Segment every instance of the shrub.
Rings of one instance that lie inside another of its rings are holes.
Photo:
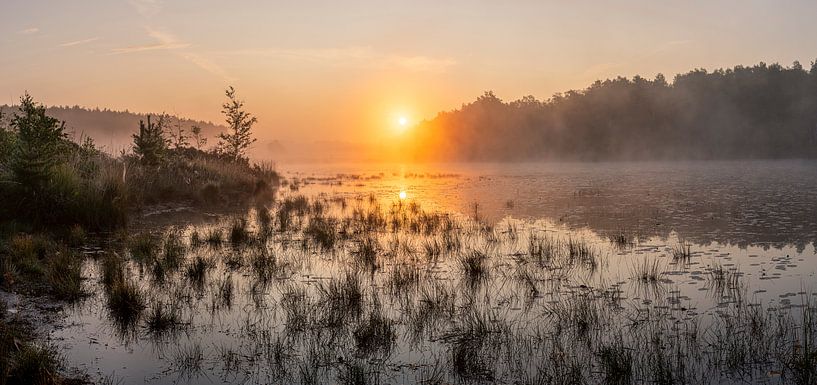
[[[133,134],[134,143],[133,150],[143,164],[153,166],[159,165],[164,161],[167,149],[167,140],[164,135],[165,116],[160,116],[157,122],[153,123],[149,114],[147,117],[147,125],[144,121],[140,121],[139,134]]]

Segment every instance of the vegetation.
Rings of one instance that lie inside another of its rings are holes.
[[[506,161],[536,159],[582,160],[785,158],[817,158],[817,61],[807,70],[796,61],[789,67],[762,63],[749,67],[740,66],[712,71],[698,69],[677,75],[670,84],[661,73],[651,80],[636,76],[631,79],[621,77],[596,82],[586,89],[557,94],[544,101],[529,96],[505,103],[491,91],[456,110],[442,113],[418,126],[415,150],[418,157],[465,160],[499,160]]]
[[[188,249],[179,232],[171,232],[162,240],[148,233],[131,238],[124,232],[129,215],[153,204],[233,205],[272,199],[278,176],[269,165],[250,165],[245,152],[252,140],[250,130],[255,120],[242,110],[231,88],[228,94],[234,102],[228,110],[236,130],[223,136],[229,145],[207,150],[201,148],[206,141],[198,127],[193,131],[196,148],[190,147],[187,133],[179,119],[173,127],[168,116],[162,115],[156,121],[150,116],[139,123],[139,132],[133,136],[133,153],[116,156],[103,152],[87,137],[75,142],[66,130],[65,123],[49,115],[46,108],[26,93],[21,99],[18,110],[9,117],[0,110],[0,283],[3,289],[27,295],[47,295],[58,301],[76,302],[90,294],[86,289],[81,250],[92,237],[113,232],[124,235],[105,239],[126,246],[133,261],[152,266],[153,276],[162,278],[179,268]],[[51,349],[36,346],[27,326],[21,321],[22,326],[9,333],[4,322],[0,327],[0,383],[59,383],[58,358]],[[105,288],[110,319],[124,335],[135,336],[147,304],[146,294],[126,275],[127,262],[114,253],[102,259],[100,280]],[[158,336],[179,323],[177,310],[154,306],[147,317],[148,330]],[[203,287],[209,262],[201,258],[187,264],[186,276]],[[221,244],[221,234],[212,233],[203,241],[213,245]],[[230,302],[231,286],[223,284],[224,302]],[[230,239],[236,241],[238,236],[234,230]]]
[[[238,99],[232,86],[225,91],[229,101],[223,104],[223,108],[222,112],[226,117],[226,121],[229,131],[218,134],[219,142],[216,150],[232,161],[245,163],[248,161],[246,157],[246,152],[250,145],[256,141],[252,136],[251,130],[253,125],[257,122],[257,118],[244,110],[244,102]]]
[[[134,143],[133,147],[134,153],[143,164],[153,166],[157,166],[163,162],[167,152],[167,148],[169,140],[165,138],[165,117],[161,115],[155,123],[151,122],[151,116],[147,115],[147,124],[140,120],[139,134],[133,134]]]

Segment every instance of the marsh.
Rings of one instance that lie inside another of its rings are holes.
[[[613,164],[431,165],[379,165],[291,166],[274,204],[210,217],[200,224],[153,225],[147,218],[139,231],[152,242],[131,242],[83,262],[83,286],[91,296],[64,309],[62,325],[49,335],[72,365],[115,382],[184,383],[449,383],[453,382],[544,383],[677,383],[808,382],[812,378],[814,293],[809,280],[814,274],[817,165],[809,161],[758,161]],[[141,298],[123,318],[110,299],[122,295],[105,284],[118,278]]]

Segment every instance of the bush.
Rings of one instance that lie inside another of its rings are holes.
[[[78,225],[91,230],[109,229],[123,225],[126,218],[126,204],[124,184],[118,176],[121,172],[115,161],[96,149],[92,140],[86,138],[81,146],[68,140],[64,132],[64,123],[45,115],[45,107],[34,102],[30,95],[26,94],[21,99],[21,105],[11,121],[10,129],[2,128],[0,135],[0,147],[9,148],[0,158],[0,177],[0,213],[3,217],[26,221],[36,226],[57,227]]]
[[[167,149],[167,140],[164,135],[165,116],[159,116],[158,122],[155,123],[151,122],[151,118],[149,114],[147,117],[147,125],[144,121],[140,121],[139,133],[133,135],[134,143],[133,150],[143,164],[152,166],[156,166],[160,164],[164,161]]]

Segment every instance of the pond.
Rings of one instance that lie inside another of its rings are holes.
[[[817,349],[815,291],[817,223],[817,161],[734,162],[552,164],[344,165],[289,165],[276,203],[228,215],[203,215],[194,222],[172,212],[148,216],[132,229],[130,240],[90,251],[83,268],[88,298],[63,310],[63,321],[50,337],[71,364],[104,382],[169,384],[186,383],[746,383],[808,382],[817,371],[809,363]]]

